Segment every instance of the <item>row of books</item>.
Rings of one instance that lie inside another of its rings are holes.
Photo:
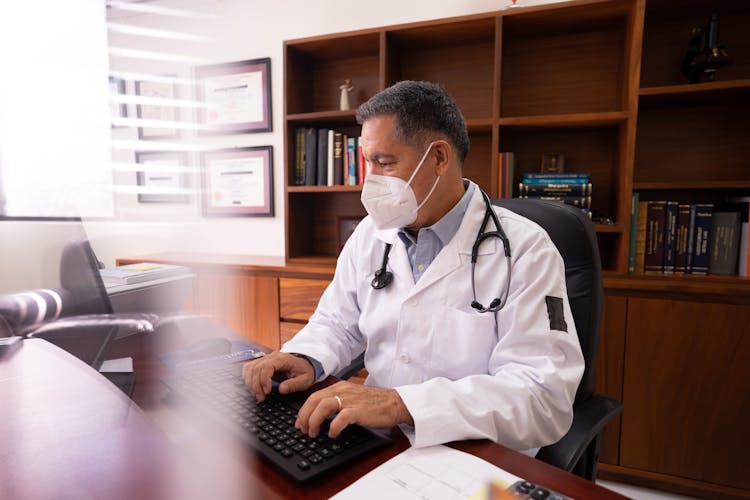
[[[528,173],[523,175],[522,179],[518,186],[518,198],[534,198],[562,202],[587,210],[591,210],[592,194],[592,186],[589,173]]]
[[[709,203],[679,203],[675,201],[639,201],[639,193],[634,193],[631,214],[631,239],[629,259],[629,272],[635,274],[673,274],[678,273],[700,275],[713,274],[746,276],[749,258],[747,246],[747,222],[741,223],[742,214],[737,211],[727,212],[714,210],[714,205]]]
[[[351,186],[362,185],[364,181],[365,169],[360,137],[350,137],[340,132],[326,128],[298,127],[295,132],[295,160],[294,185],[320,186],[347,185]]]

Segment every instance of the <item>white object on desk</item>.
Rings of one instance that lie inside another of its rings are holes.
[[[133,284],[115,284],[105,283],[105,287],[115,313],[137,313],[149,312],[162,314],[178,312],[192,290],[195,274],[188,273],[175,276],[151,280]]]
[[[469,498],[493,480],[507,481],[508,486],[521,479],[482,459],[443,445],[423,448],[410,448],[377,467],[332,498],[336,500],[363,500],[389,498],[389,500],[460,499]]]

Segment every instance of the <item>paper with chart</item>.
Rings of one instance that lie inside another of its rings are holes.
[[[416,499],[442,500],[467,499],[492,481],[506,481],[509,486],[519,478],[486,461],[474,456],[442,445],[425,448],[411,448],[382,464],[332,498],[336,500],[366,500],[370,499],[407,500]]]

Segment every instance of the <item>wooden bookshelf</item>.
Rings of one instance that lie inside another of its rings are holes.
[[[748,0],[577,0],[569,2],[385,27],[285,41],[284,49],[285,86],[284,90],[286,261],[294,266],[335,264],[338,216],[364,216],[359,186],[294,186],[295,132],[298,127],[333,128],[353,136],[361,133],[353,111],[338,111],[339,85],[350,78],[356,88],[350,96],[353,108],[384,88],[402,79],[430,80],[442,84],[457,101],[466,119],[472,146],[463,171],[492,196],[497,196],[499,152],[515,152],[517,181],[523,173],[538,171],[542,152],[565,153],[567,171],[591,173],[593,186],[593,212],[613,220],[613,225],[595,224],[604,271],[607,300],[597,373],[597,389],[625,402],[624,416],[607,429],[602,452],[602,475],[697,496],[750,496],[750,484],[740,468],[750,469],[750,461],[721,448],[728,431],[750,445],[748,426],[735,410],[701,406],[700,397],[725,405],[750,399],[750,349],[746,338],[727,333],[734,346],[715,339],[724,331],[706,332],[714,324],[731,331],[750,332],[750,280],[734,277],[628,276],[631,194],[638,190],[642,199],[671,199],[722,203],[728,198],[750,195],[750,7]],[[657,386],[665,391],[682,376],[681,384],[711,390],[699,380],[692,380],[687,362],[694,355],[678,343],[695,338],[696,348],[711,353],[711,365],[698,371],[716,381],[725,373],[733,393],[718,397],[700,392],[687,403],[664,397],[679,413],[661,403],[652,393],[630,345],[644,352],[659,348],[645,364],[651,369],[665,371]],[[725,43],[733,64],[720,69],[715,81],[688,85],[680,70],[692,27],[704,25],[715,10],[721,14],[720,41]],[[715,448],[701,455],[710,465],[680,458],[692,454],[692,442],[701,446],[715,438]],[[659,310],[685,315],[703,307],[709,312],[704,318],[685,321],[661,317]],[[664,342],[656,342],[642,332],[654,335],[662,328]],[[681,446],[672,429],[683,432]],[[651,421],[657,430],[642,427]],[[727,368],[717,361],[726,356]]]

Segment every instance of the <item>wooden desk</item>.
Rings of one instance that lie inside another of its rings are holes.
[[[146,415],[143,411],[95,371],[68,354],[42,340],[30,340],[11,355],[0,358],[0,406],[3,420],[0,426],[0,498],[136,498],[140,499],[245,498],[327,498],[344,488],[373,468],[407,448],[407,439],[395,428],[390,433],[395,445],[369,455],[342,471],[305,484],[293,483],[263,460],[222,433],[213,435],[203,428],[182,437],[179,443],[169,440]],[[477,455],[517,475],[542,484],[576,498],[623,498],[616,494],[577,477],[488,441],[455,443],[455,448]],[[149,413],[170,410],[159,398],[165,393],[156,373],[137,373],[136,394]],[[137,368],[153,367],[154,339],[143,337],[140,351],[135,350]]]

